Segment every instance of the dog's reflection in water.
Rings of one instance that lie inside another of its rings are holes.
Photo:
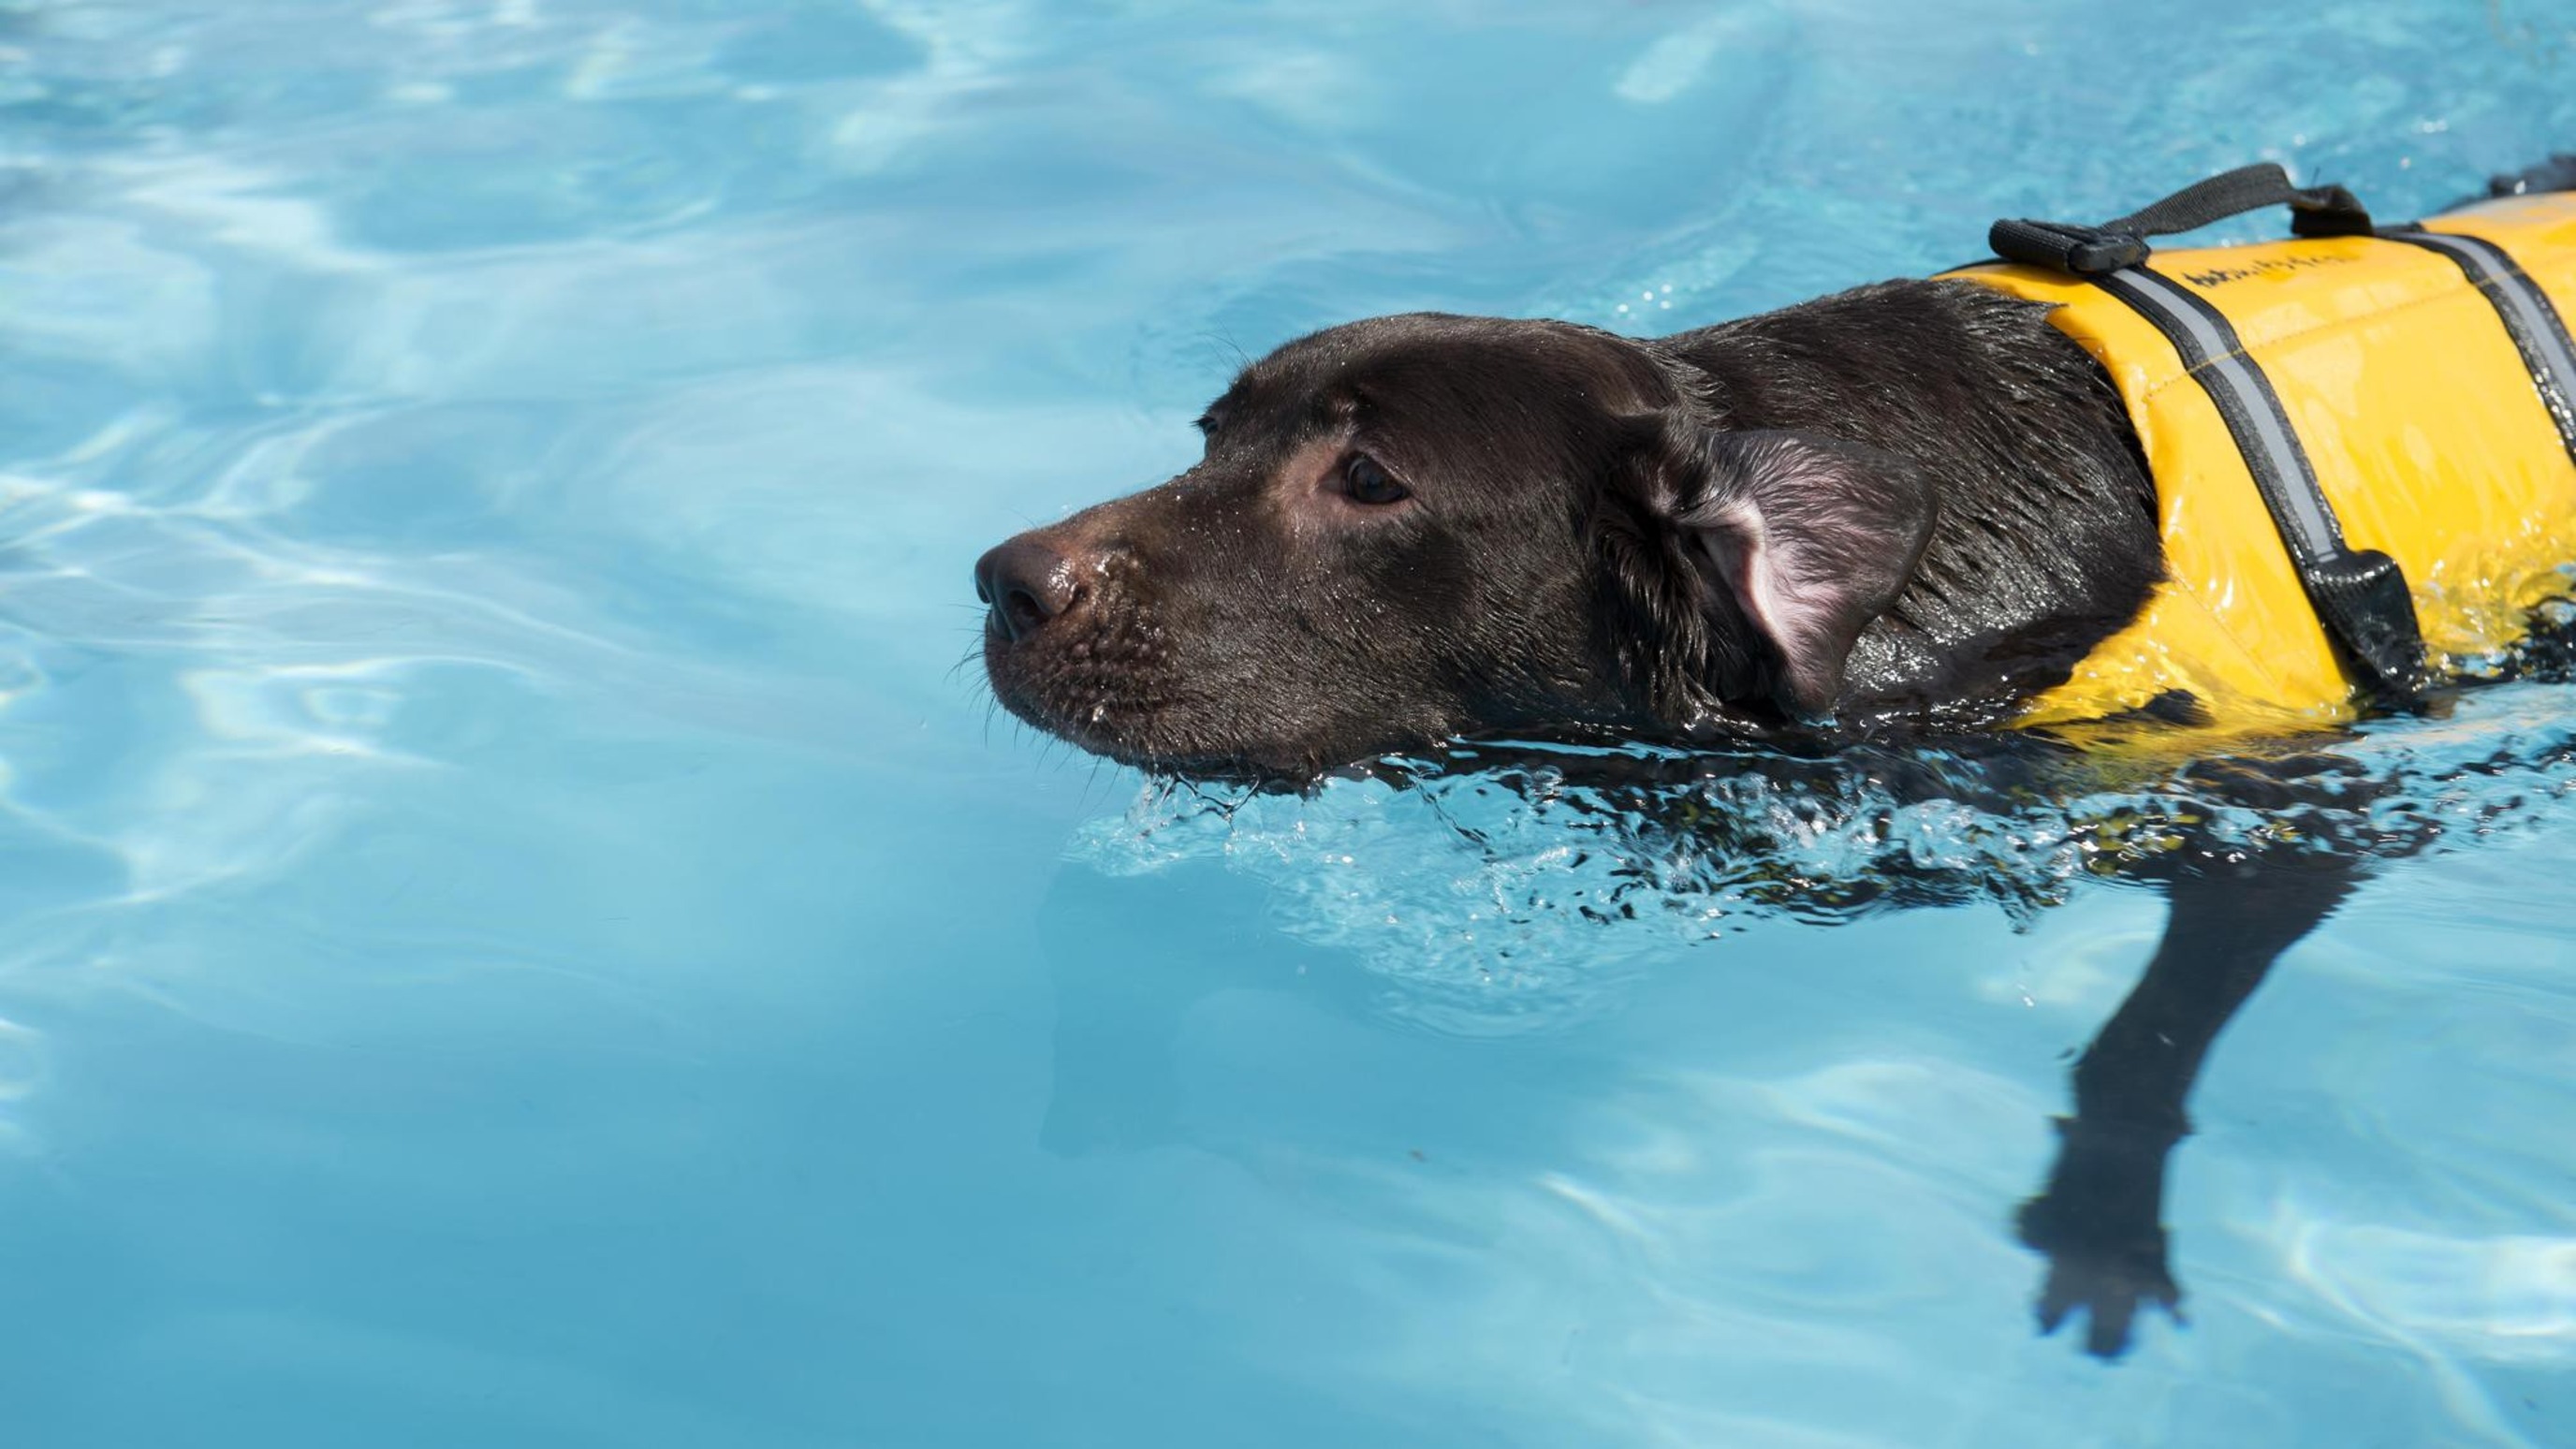
[[[2044,906],[2096,876],[2157,885],[2171,904],[2163,935],[2136,984],[2077,1059],[2053,1169],[2016,1216],[2020,1239],[2047,1260],[2036,1312],[2045,1331],[2081,1313],[2087,1350],[2108,1358],[2124,1352],[2140,1309],[2180,1301],[2161,1216],[2166,1162],[2189,1128],[2186,1103],[2212,1044],[2282,954],[2328,918],[2377,865],[2477,824],[2413,808],[2457,776],[2501,770],[2553,777],[2576,759],[2567,739],[2433,774],[2412,766],[2367,766],[2315,739],[2191,764],[2082,742],[1988,733],[1934,746],[1856,747],[1825,755],[1463,745],[1438,762],[1386,763],[1369,772],[1406,791],[1503,790],[1546,815],[1567,842],[1647,866],[1627,873],[1643,892],[1724,895],[1730,910],[1776,911],[1823,923],[1887,909],[1993,899]],[[1042,1146],[1063,1156],[1149,1147],[1184,1136],[1173,1048],[1186,1012],[1215,992],[1276,988],[1361,1015],[1383,986],[1335,950],[1275,941],[1256,952],[1209,952],[1205,943],[1251,927],[1264,913],[1264,887],[1220,871],[1192,871],[1187,901],[1206,929],[1173,919],[1168,882],[1074,873],[1050,895],[1041,920],[1058,991],[1054,1089]],[[1822,873],[1784,848],[1783,830],[1843,829],[1852,839],[1889,838],[1888,820],[1925,803],[1965,809],[1980,830],[2045,836],[2053,845],[2025,875],[1995,850],[1925,864],[1924,853],[1891,843],[1860,869]],[[1620,906],[1613,900],[1574,908],[1617,930]],[[2522,792],[2501,791],[2488,811],[2530,809]]]

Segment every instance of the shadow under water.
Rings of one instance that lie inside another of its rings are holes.
[[[1603,991],[1642,944],[1717,935],[1767,916],[1828,925],[1898,908],[1994,901],[2023,923],[2094,883],[2129,882],[2163,890],[2170,916],[2144,972],[2075,1063],[2054,1168],[2017,1214],[2020,1239],[2047,1259],[2036,1311],[2044,1332],[2084,1309],[2088,1351],[2117,1357],[2142,1306],[2178,1307],[2161,1208],[2169,1153],[2190,1130],[2185,1106],[2212,1044],[2281,954],[2313,930],[2380,864],[2535,824],[2576,791],[2576,730],[2562,686],[2576,676],[2576,633],[2559,610],[2513,655],[2478,662],[2474,683],[2420,717],[2374,719],[2340,732],[2228,742],[2224,755],[2193,755],[2193,735],[2147,717],[2066,733],[2017,732],[1850,742],[1808,752],[1769,746],[1690,750],[1560,742],[1461,742],[1434,758],[1384,759],[1298,795],[1157,782],[1123,819],[1094,827],[1080,853],[1099,872],[1128,877],[1210,855],[1253,864],[1291,932],[1319,946],[1359,947],[1417,1026],[1487,1036],[1565,1020]],[[1057,1084],[1044,1145],[1068,1155],[1160,1140],[1170,1124],[1169,1039],[1194,1000],[1249,983],[1197,964],[1159,989],[1088,966],[1060,967]],[[1118,925],[1103,917],[1056,923],[1092,941]],[[1088,896],[1117,914],[1117,894]]]

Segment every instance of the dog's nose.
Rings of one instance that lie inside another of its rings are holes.
[[[1023,639],[1072,606],[1081,593],[1068,560],[1055,550],[1032,539],[1018,537],[985,553],[974,566],[978,596],[991,607],[993,624],[1011,642]]]

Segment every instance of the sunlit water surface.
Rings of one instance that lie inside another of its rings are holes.
[[[2564,1445],[2576,1442],[2576,842],[2568,687],[2511,684],[2363,742],[2454,829],[2384,866],[2253,1000],[2205,1074],[2167,1202],[2189,1327],[2156,1317],[2115,1365],[2034,1335],[2011,1209],[2045,1174],[2066,1066],[2146,959],[2159,898],[2091,878],[2049,823],[1867,805],[1860,833],[1784,815],[1779,847],[1825,878],[1898,847],[1971,883],[1950,902],[1834,920],[1771,904],[1727,870],[1626,861],[1575,814],[1464,781],[1238,802],[1159,792],[990,717],[965,570],[1000,535],[1185,465],[1192,417],[1242,354],[1351,315],[1424,306],[1670,329],[1970,258],[1996,213],[2110,216],[2199,174],[2267,156],[2346,181],[2400,215],[2576,141],[2576,23],[2552,0],[2376,0],[2298,7],[1915,3],[1087,6],[920,0],[0,0],[0,1352],[0,1437],[31,1449],[143,1446],[1583,1446]]]

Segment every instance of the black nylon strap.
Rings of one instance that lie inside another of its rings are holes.
[[[2385,238],[2440,253],[2452,260],[2493,307],[2528,368],[2543,405],[2551,417],[2572,460],[2576,462],[2576,342],[2545,291],[2532,281],[2506,249],[2485,238],[2407,228],[2391,228],[2381,233]]]
[[[2337,185],[2298,189],[2278,163],[2257,163],[2201,181],[2136,212],[2093,227],[2028,219],[1999,219],[1990,230],[1989,241],[1998,256],[2090,279],[2143,263],[2151,253],[2147,238],[2190,231],[2254,209],[2275,205],[2291,207],[2293,234],[2306,237],[2372,234],[2371,218],[2350,192]]]
[[[2277,527],[2305,590],[2329,635],[2344,649],[2375,694],[2392,705],[2415,707],[2432,683],[2411,593],[2397,563],[2381,551],[2350,549],[2295,431],[2271,385],[2224,316],[2189,288],[2143,266],[2131,265],[2092,280],[2163,332],[2218,409]]]
[[[2271,205],[2288,205],[2292,210],[2292,232],[2301,236],[2369,235],[2372,225],[2366,210],[2350,192],[2337,184],[2301,189],[2292,184],[2286,171],[2276,163],[2257,163],[2204,180],[2125,217],[2105,223],[2103,229],[2147,237],[2188,232],[2226,218]]]

